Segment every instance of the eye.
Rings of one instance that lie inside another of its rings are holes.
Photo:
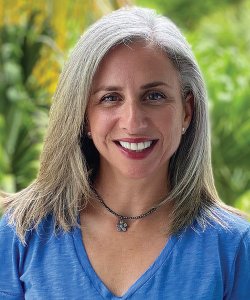
[[[154,91],[147,93],[145,96],[145,100],[147,101],[154,102],[154,101],[158,102],[166,99],[166,97],[163,93],[155,91]]]
[[[101,98],[101,102],[108,103],[113,103],[119,101],[121,101],[122,100],[120,95],[116,94],[108,94],[106,95]]]

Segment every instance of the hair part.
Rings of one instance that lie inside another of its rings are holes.
[[[182,138],[179,148],[170,160],[169,173],[171,191],[162,204],[172,200],[174,206],[171,233],[176,233],[192,223],[195,219],[204,228],[211,219],[223,224],[213,208],[220,207],[229,208],[220,201],[215,188],[212,171],[208,113],[206,89],[200,70],[189,45],[175,24],[167,18],[156,14],[153,10],[134,7],[126,7],[113,12],[94,23],[80,39],[71,54],[60,76],[50,113],[50,120],[40,161],[40,169],[36,180],[25,189],[13,195],[6,197],[4,201],[8,208],[10,224],[16,225],[16,231],[22,242],[25,242],[25,233],[32,228],[37,228],[42,219],[49,214],[53,215],[56,227],[68,231],[74,226],[78,225],[77,221],[80,210],[84,209],[92,195],[91,188],[91,180],[98,169],[99,155],[92,142],[86,136],[86,111],[93,78],[102,60],[111,49],[121,44],[128,45],[138,40],[144,41],[162,49],[171,61],[179,73],[183,98],[184,102],[187,95],[192,95],[194,103],[194,111],[190,125]]]

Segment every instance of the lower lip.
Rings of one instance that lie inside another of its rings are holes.
[[[146,158],[153,150],[155,145],[158,142],[154,143],[149,147],[139,152],[138,150],[138,152],[124,148],[119,144],[116,144],[119,149],[126,157],[131,159],[140,160]]]

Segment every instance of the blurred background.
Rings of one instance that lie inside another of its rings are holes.
[[[180,27],[193,49],[204,75],[208,88],[211,119],[213,164],[216,186],[223,201],[250,213],[250,53],[250,0],[156,0],[152,1],[136,0],[132,1],[112,0],[35,0],[0,0],[0,190],[7,192],[18,191],[27,186],[36,176],[39,165],[39,156],[48,120],[48,113],[61,69],[70,51],[80,36],[88,26],[103,15],[126,4],[150,7],[169,17]]]

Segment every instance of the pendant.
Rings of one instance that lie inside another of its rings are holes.
[[[128,228],[128,224],[125,222],[124,221],[122,218],[119,218],[118,222],[116,226],[117,227],[117,231],[122,232],[126,232]]]

